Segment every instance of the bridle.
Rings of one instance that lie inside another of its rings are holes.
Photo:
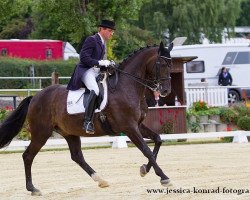
[[[114,69],[123,74],[128,76],[137,82],[153,91],[158,91],[161,89],[161,85],[162,81],[169,80],[171,80],[170,71],[172,63],[171,58],[172,57],[167,57],[160,55],[158,55],[156,61],[152,70],[156,69],[155,70],[155,77],[151,77],[143,79],[143,78],[137,76],[127,72],[117,67],[113,66]],[[163,64],[160,62],[161,58],[166,64],[167,62],[167,66],[169,69],[167,76],[168,77],[161,77],[161,70],[160,70]]]
[[[154,66],[153,71],[155,68],[155,78],[150,78],[145,80],[154,84],[152,85],[156,86],[152,89],[151,90],[155,91],[159,91],[161,86],[161,83],[166,80],[171,80],[170,71],[172,63],[172,62],[171,58],[164,56],[159,56],[158,55],[157,60]],[[161,58],[166,64],[167,62],[167,67],[169,68],[168,70],[167,77],[161,77],[161,69],[163,64],[160,61]]]

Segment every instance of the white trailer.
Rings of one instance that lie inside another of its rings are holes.
[[[178,46],[174,47],[171,53],[171,57],[176,57],[197,56],[198,58],[192,61],[188,62],[184,65],[184,78],[185,88],[195,83],[201,82],[201,78],[205,78],[209,85],[214,86],[218,85],[218,76],[222,67],[227,67],[233,78],[233,85],[238,86],[250,86],[250,41],[249,43],[227,44],[212,44],[188,45]],[[229,88],[229,96],[232,101],[242,99],[241,90],[237,88]],[[250,90],[246,93],[250,98]]]

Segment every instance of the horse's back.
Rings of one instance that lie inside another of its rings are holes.
[[[57,84],[58,85],[53,85],[45,88],[41,91],[36,94],[32,99],[30,104],[28,114],[33,116],[31,117],[34,117],[40,115],[39,117],[43,116],[47,114],[48,115],[52,113],[50,112],[55,112],[55,110],[60,110],[65,108],[66,106],[66,100],[68,92],[65,85],[61,85]]]
[[[56,84],[57,85],[52,85],[45,88],[39,92],[32,98],[32,102],[30,102],[34,104],[37,103],[42,104],[46,103],[50,103],[52,101],[56,98],[63,95],[63,96],[67,95],[66,85],[62,85]]]

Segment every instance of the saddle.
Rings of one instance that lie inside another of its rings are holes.
[[[89,94],[89,90],[84,88],[81,88],[81,89],[73,91],[69,90],[67,98],[67,113],[70,114],[77,114],[85,112],[85,109],[86,103],[85,99],[87,99]],[[96,79],[99,87],[99,89],[100,91],[97,102],[97,108],[95,109],[95,113],[99,112],[105,108],[107,104],[107,98],[108,100],[107,93],[107,74],[105,73],[100,73]]]

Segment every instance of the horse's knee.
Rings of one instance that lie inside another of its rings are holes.
[[[22,155],[23,160],[25,160],[27,157],[27,152],[25,151]]]
[[[74,155],[71,155],[71,159],[75,162],[78,163],[80,161],[76,158],[78,157]]]
[[[156,140],[155,143],[156,145],[161,146],[162,144],[162,140],[160,139],[161,140]]]
[[[78,153],[72,153],[71,155],[71,159],[75,162],[79,164],[81,162],[81,158]]]
[[[160,136],[160,134],[159,136],[158,134],[154,136],[154,139],[155,143],[161,145],[162,144],[162,140]]]
[[[26,150],[22,155],[23,160],[25,163],[30,162],[32,161],[29,156],[28,150]]]

